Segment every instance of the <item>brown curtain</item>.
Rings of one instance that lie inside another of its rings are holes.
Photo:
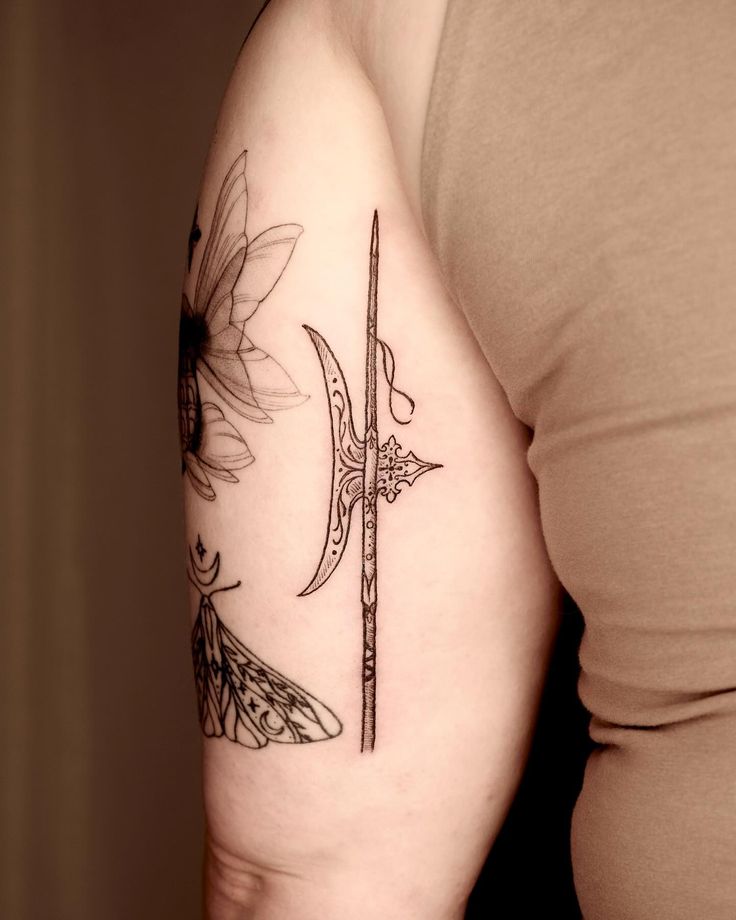
[[[236,54],[261,2],[165,0],[6,0],[0,6],[0,91],[2,95],[0,284],[1,468],[0,629],[0,916],[9,920],[156,920],[200,917],[201,807],[199,785],[199,744],[188,642],[188,612],[185,604],[175,390],[179,288],[196,189],[220,97]]]

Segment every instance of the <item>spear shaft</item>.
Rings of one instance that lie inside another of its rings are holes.
[[[422,461],[411,451],[403,452],[394,435],[380,448],[377,414],[377,354],[379,344],[383,352],[383,368],[389,388],[389,409],[394,419],[399,422],[391,408],[391,397],[395,392],[407,399],[413,411],[414,401],[393,386],[394,362],[389,348],[377,338],[377,322],[379,243],[378,213],[374,212],[371,236],[366,331],[365,398],[364,439],[357,436],[348,386],[338,361],[328,344],[317,331],[305,325],[321,363],[330,412],[332,445],[332,485],[327,529],[321,557],[311,580],[299,596],[306,596],[319,589],[339,566],[348,541],[352,512],[359,503],[362,510],[362,555],[361,600],[363,635],[361,671],[362,700],[361,751],[374,751],[376,724],[377,548],[377,506],[379,494],[392,504],[400,493],[403,485],[411,486],[418,477],[441,465]]]
[[[376,619],[377,597],[377,508],[378,440],[376,388],[377,314],[377,294],[379,245],[378,214],[374,211],[370,251],[367,319],[365,417],[365,462],[363,474],[362,582],[361,593],[363,628],[361,751],[373,751],[375,739],[376,695]]]

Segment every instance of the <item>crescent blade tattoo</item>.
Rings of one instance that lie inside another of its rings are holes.
[[[374,211],[369,258],[369,284],[366,323],[365,408],[364,439],[357,437],[348,386],[338,360],[324,338],[310,326],[305,326],[319,358],[330,412],[332,443],[332,482],[327,529],[323,551],[313,576],[301,596],[309,594],[321,588],[334,572],[342,558],[349,536],[352,511],[358,503],[362,508],[362,554],[361,599],[363,638],[361,673],[362,701],[361,752],[374,750],[376,733],[377,643],[378,580],[377,561],[378,495],[393,503],[404,485],[410,486],[423,474],[442,465],[422,461],[412,452],[401,453],[402,448],[393,435],[381,446],[378,432],[377,387],[378,378],[377,345],[382,349],[384,375],[388,388],[389,410],[393,419],[403,425],[410,423],[399,419],[394,415],[392,400],[395,393],[408,401],[410,419],[414,410],[414,401],[394,385],[395,366],[392,352],[377,336],[379,237],[378,213]]]
[[[326,538],[318,568],[309,584],[299,595],[304,597],[316,590],[327,581],[341,559],[347,543],[353,506],[362,498],[365,445],[356,435],[352,414],[352,405],[346,382],[338,361],[323,337],[311,327],[304,325],[305,329],[309,335],[320,359],[330,411],[332,443],[332,490]]]
[[[216,496],[214,481],[238,483],[237,473],[255,460],[238,426],[226,414],[225,407],[242,418],[259,423],[272,423],[271,412],[296,406],[307,400],[281,365],[246,336],[246,324],[280,280],[303,228],[295,223],[268,228],[250,241],[246,235],[248,194],[245,176],[246,152],[242,153],[232,165],[221,186],[197,276],[193,303],[183,294],[180,317],[178,381],[179,423],[183,473],[199,496],[212,502]],[[202,238],[197,207],[188,241],[187,264],[190,271],[196,248]],[[205,380],[216,396],[210,399],[202,398],[201,381]]]
[[[189,550],[189,579],[200,594],[198,612],[192,631],[192,654],[198,702],[199,721],[205,737],[224,737],[247,748],[260,749],[270,742],[303,744],[337,737],[343,731],[340,721],[330,709],[295,683],[265,663],[241,642],[219,617],[213,599],[216,594],[238,589],[240,582],[218,586],[220,575],[220,554],[216,553],[211,562],[204,563],[208,554],[199,537],[195,549],[198,558]]]

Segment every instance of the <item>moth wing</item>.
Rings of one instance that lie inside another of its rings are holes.
[[[232,676],[231,698],[232,711],[228,713],[227,725],[241,723],[247,726],[250,732],[264,739],[281,743],[307,743],[336,737],[342,730],[342,725],[331,710],[296,684],[260,660],[248,649],[220,621],[221,647],[223,658],[228,664],[227,673]]]
[[[207,596],[202,598],[192,634],[192,651],[198,702],[199,719],[203,734],[208,737],[226,737],[248,748],[262,748],[269,740],[262,732],[258,732],[248,720],[242,721],[238,716],[237,697],[233,695],[232,676],[229,663],[223,652],[221,631],[222,627],[212,602]]]
[[[262,748],[270,741],[284,743],[306,743],[335,737],[341,733],[342,725],[335,715],[322,703],[256,657],[220,620],[209,597],[202,597],[192,636],[192,650],[202,732],[209,737],[225,737],[246,747]]]

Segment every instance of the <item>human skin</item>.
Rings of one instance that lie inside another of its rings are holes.
[[[199,374],[200,398],[223,413],[220,432],[233,427],[254,459],[232,472],[236,482],[209,477],[215,498],[205,497],[184,477],[187,543],[194,549],[201,540],[205,565],[219,552],[224,585],[239,587],[211,598],[216,614],[244,646],[338,716],[342,731],[315,743],[269,743],[256,750],[223,736],[204,739],[204,792],[207,824],[205,913],[210,920],[395,920],[453,920],[462,916],[468,894],[512,800],[526,756],[558,618],[559,590],[541,536],[535,482],[525,462],[529,433],[516,419],[459,310],[446,293],[421,227],[419,169],[423,123],[444,3],[351,3],[322,0],[272,0],[243,48],[222,105],[198,200],[198,237],[184,289],[195,313],[197,281],[223,180],[246,149],[248,240],[267,229],[292,224],[289,259],[271,292],[238,329],[280,365],[308,400],[269,412],[270,424],[235,414],[205,374]],[[396,385],[416,402],[410,426],[402,427],[391,416],[380,350],[377,408],[380,443],[391,435],[427,463],[442,464],[403,488],[395,503],[379,502],[376,737],[374,751],[361,751],[361,501],[354,513],[351,536],[339,565],[315,592],[301,597],[320,557],[329,507],[332,452],[323,368],[303,324],[321,333],[337,357],[352,395],[357,433],[362,437],[366,355],[366,304],[373,211],[379,213],[378,337],[389,342],[396,360]],[[204,588],[192,584],[192,610],[200,614]]]

